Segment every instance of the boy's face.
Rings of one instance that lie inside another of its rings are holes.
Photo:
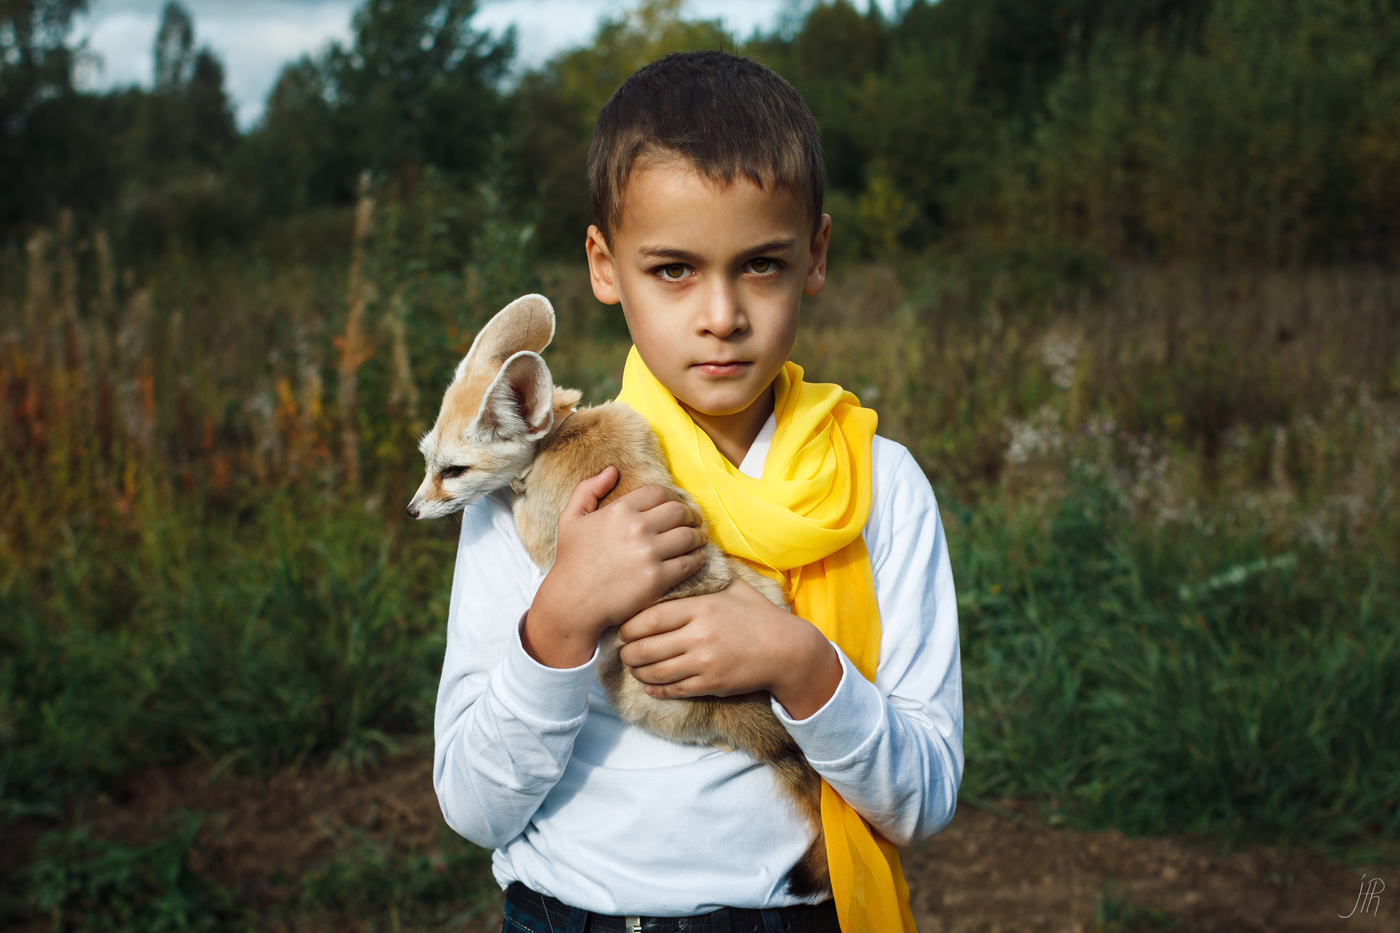
[[[682,158],[636,165],[623,192],[621,221],[606,243],[597,227],[590,227],[587,244],[593,293],[602,303],[621,303],[633,341],[649,369],[698,421],[771,412],[770,384],[789,357],[795,339],[801,296],[819,293],[824,284],[830,217],[823,215],[816,236],[803,199],[786,190],[765,190],[742,178],[723,186],[708,180]]]

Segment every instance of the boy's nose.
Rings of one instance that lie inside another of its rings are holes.
[[[704,297],[704,311],[702,321],[702,330],[722,338],[743,330],[747,323],[741,300],[736,287],[732,283],[713,280]]]

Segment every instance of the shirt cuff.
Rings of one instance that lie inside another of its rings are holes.
[[[812,764],[836,762],[854,753],[869,740],[884,720],[884,698],[874,684],[864,678],[840,649],[833,644],[843,668],[842,678],[832,696],[821,708],[805,719],[795,721],[775,698],[772,702],[773,710]]]
[[[587,662],[574,668],[558,669],[543,665],[530,656],[523,646],[521,636],[524,620],[523,614],[500,667],[500,676],[492,680],[493,688],[502,702],[515,714],[539,722],[565,722],[579,718],[586,711],[589,691],[595,679],[598,654],[597,648]]]

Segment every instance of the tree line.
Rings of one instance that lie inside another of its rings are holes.
[[[1390,260],[1400,242],[1400,0],[911,0],[893,16],[843,0],[795,5],[768,31],[736,38],[718,22],[687,17],[681,0],[651,0],[601,23],[591,41],[524,72],[515,67],[514,37],[474,29],[475,0],[365,0],[354,15],[351,38],[285,66],[257,125],[242,133],[235,124],[218,55],[197,42],[197,25],[178,1],[166,3],[153,50],[154,86],[84,92],[74,80],[86,52],[73,42],[70,26],[89,0],[17,0],[0,5],[0,235],[10,243],[67,209],[113,233],[130,253],[253,243],[273,224],[350,205],[363,172],[390,191],[411,191],[429,171],[457,201],[465,227],[482,209],[482,188],[535,229],[537,247],[547,255],[573,256],[589,218],[582,170],[592,121],[614,88],[636,67],[669,51],[720,47],[759,58],[792,81],[810,102],[822,130],[830,181],[830,207],[853,250],[869,256],[930,249],[1024,251],[1117,260],[1301,263]]]

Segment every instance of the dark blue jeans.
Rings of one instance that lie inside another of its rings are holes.
[[[645,918],[641,927],[642,933],[840,933],[833,906],[828,902],[822,906],[763,910],[725,908],[700,916],[669,918]],[[502,933],[629,933],[622,918],[597,915],[563,904],[552,898],[546,898],[521,886],[512,885],[505,907]]]
[[[524,913],[510,903],[504,905],[504,920],[502,926],[502,933],[585,933],[588,912],[575,908],[571,909],[563,927],[558,926],[553,919],[541,920]]]

